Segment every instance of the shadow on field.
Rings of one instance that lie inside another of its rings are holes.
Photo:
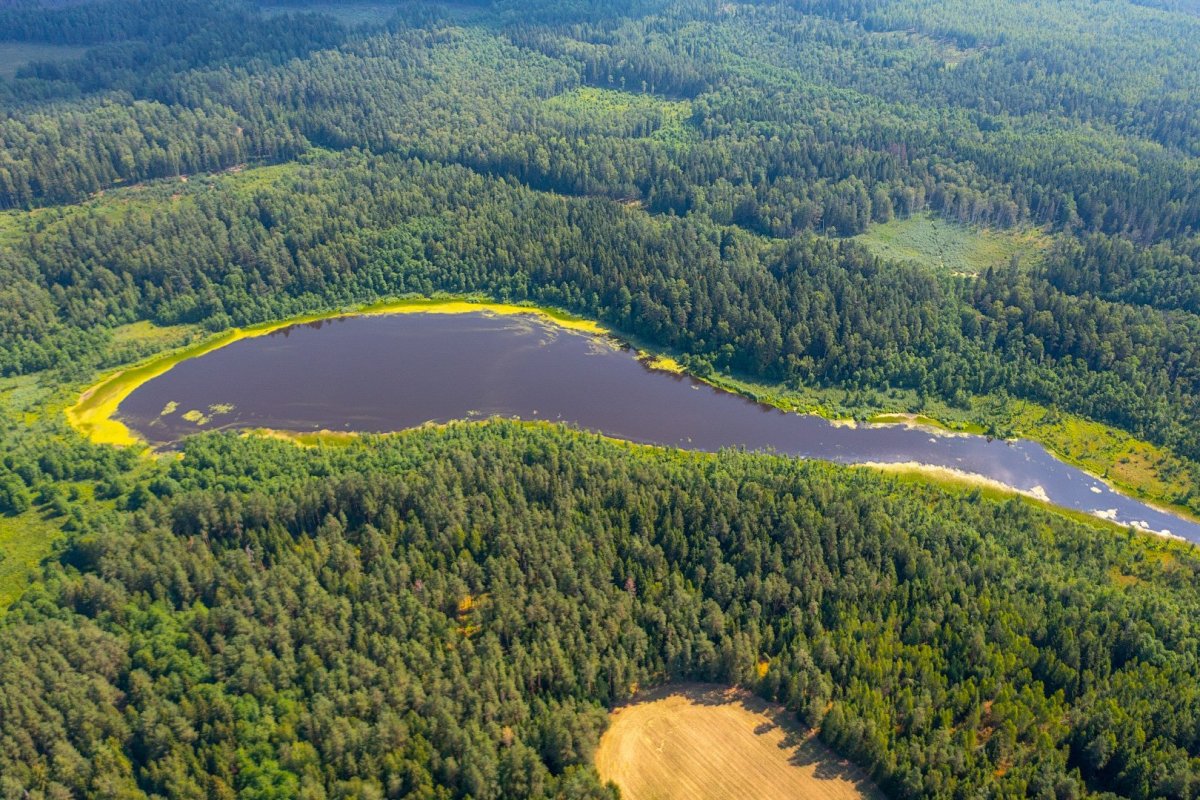
[[[782,735],[777,747],[790,753],[787,760],[790,765],[800,768],[810,768],[816,780],[843,781],[854,785],[861,797],[882,798],[864,771],[852,762],[839,756],[818,739],[816,732],[803,725],[795,714],[778,704],[766,701],[746,690],[722,685],[681,683],[664,685],[639,693],[633,703],[645,703],[672,697],[681,697],[698,706],[716,706],[737,705],[751,714],[765,718],[752,729],[755,736]]]

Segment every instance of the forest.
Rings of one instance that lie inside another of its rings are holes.
[[[559,428],[497,423],[379,438],[345,449],[302,450],[286,442],[207,435],[190,441],[181,460],[159,465],[119,488],[119,516],[84,518],[53,572],[5,618],[0,679],[0,792],[33,785],[47,796],[294,797],[607,797],[587,763],[609,704],[665,676],[743,684],[792,707],[834,747],[860,762],[892,796],[1081,796],[1097,785],[1130,797],[1193,796],[1200,787],[1200,759],[1193,758],[1200,721],[1195,553],[1144,536],[1070,521],[1017,500],[997,501],[812,462],[730,453],[718,457],[620,445]],[[53,450],[17,467],[88,481],[106,471],[84,451]]]
[[[750,0],[389,1],[357,18],[362,3],[234,0],[0,0],[0,43],[36,45],[43,55],[0,74],[0,798],[616,798],[590,762],[609,709],[646,687],[680,679],[737,684],[782,704],[892,797],[1200,798],[1200,593],[1195,549],[993,492],[758,454],[695,454],[618,444],[574,429],[491,420],[313,447],[227,433],[195,436],[176,458],[90,443],[68,426],[61,411],[100,376],[181,343],[241,326],[388,299],[445,294],[541,304],[590,318],[706,377],[789,392],[915,397],[907,411],[948,408],[991,435],[1009,435],[980,409],[1017,402],[1154,447],[1156,477],[1176,481],[1151,499],[1200,514],[1200,128],[1200,16],[1191,0]],[[925,216],[964,235],[1036,236],[1042,246],[975,271],[879,256],[852,237]]]

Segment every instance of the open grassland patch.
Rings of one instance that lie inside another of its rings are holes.
[[[0,515],[0,613],[7,609],[20,595],[35,577],[40,563],[50,555],[61,534],[59,526],[39,509],[32,509],[19,515],[7,516]]]
[[[34,62],[56,62],[65,61],[81,57],[88,48],[80,46],[19,42],[0,42],[0,78],[12,78],[21,67]]]
[[[364,25],[378,26],[385,23],[398,12],[399,6],[385,3],[347,3],[314,2],[281,5],[265,4],[259,9],[266,17],[294,13],[318,13],[333,17],[346,26],[353,27]]]
[[[1035,263],[1049,246],[1050,238],[1042,229],[1028,228],[1004,230],[962,225],[926,213],[871,226],[865,232],[854,238],[878,256],[887,260],[915,262],[936,272],[965,276],[976,276],[990,268],[1007,264],[1015,257],[1025,266]]]
[[[612,133],[623,133],[621,126],[637,116],[655,120],[654,129],[647,134],[648,138],[668,143],[688,144],[697,138],[695,129],[690,123],[693,108],[689,101],[667,99],[649,92],[638,92],[639,87],[627,87],[627,90],[582,86],[548,99],[545,104],[547,109],[565,112],[574,120],[585,119],[594,127],[601,129],[610,128]]]
[[[160,326],[148,321],[140,321],[119,326],[112,330],[112,336],[105,353],[106,364],[127,364],[167,350],[184,347],[196,341],[202,334],[202,329],[198,326],[186,324],[167,326]]]
[[[615,710],[595,756],[601,778],[617,784],[626,800],[740,800],[744,798],[810,798],[820,800],[881,797],[860,769],[836,756],[780,706],[766,702],[742,690],[718,686],[689,684],[664,687]]]
[[[23,216],[21,212],[9,210],[0,212],[0,245],[10,244],[20,239],[23,234],[22,225]]]
[[[165,204],[189,204],[195,202],[195,194],[206,186],[217,185],[242,197],[250,197],[298,175],[304,165],[298,161],[277,164],[242,166],[215,172],[165,177],[106,189],[81,202],[41,208],[0,210],[0,245],[17,241],[33,232],[40,232],[68,224],[80,216],[115,224],[131,219],[146,219],[162,210]],[[325,152],[314,148],[312,158],[320,158]]]

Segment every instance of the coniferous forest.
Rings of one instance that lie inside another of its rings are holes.
[[[700,376],[861,409],[943,415],[1003,437],[1031,410],[1058,435],[1109,450],[1103,471],[1154,501],[1200,515],[1200,7],[1191,0],[510,0],[323,2],[232,0],[0,0],[0,798],[617,798],[591,762],[610,709],[648,686],[687,680],[740,685],[783,705],[892,798],[1200,798],[1200,559],[1193,547],[982,488],[761,454],[702,454],[622,444],[570,428],[495,420],[308,445],[234,433],[201,433],[166,455],[90,442],[63,413],[100,376],[233,328],[405,297],[466,296],[551,307],[589,318]],[[912,229],[975,242],[1022,242],[974,267],[931,245],[903,258],[877,242]]]

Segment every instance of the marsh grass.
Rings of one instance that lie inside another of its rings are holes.
[[[634,116],[649,117],[658,120],[655,128],[645,138],[668,144],[687,146],[698,140],[698,133],[690,121],[693,111],[690,101],[668,99],[658,95],[630,90],[582,86],[548,99],[544,104],[548,110],[565,112],[573,119],[585,118],[593,127],[610,130],[614,134],[623,132],[623,128]]]
[[[978,276],[989,268],[1007,265],[1015,258],[1026,268],[1038,262],[1051,242],[1050,236],[1038,228],[1022,228],[1006,230],[969,226],[947,221],[931,214],[925,213],[870,226],[867,231],[853,238],[879,257],[888,260],[914,262],[939,273],[965,277]]]
[[[8,79],[13,77],[21,67],[34,62],[60,62],[79,58],[87,51],[87,47],[77,46],[8,41],[0,43],[0,78]]]

